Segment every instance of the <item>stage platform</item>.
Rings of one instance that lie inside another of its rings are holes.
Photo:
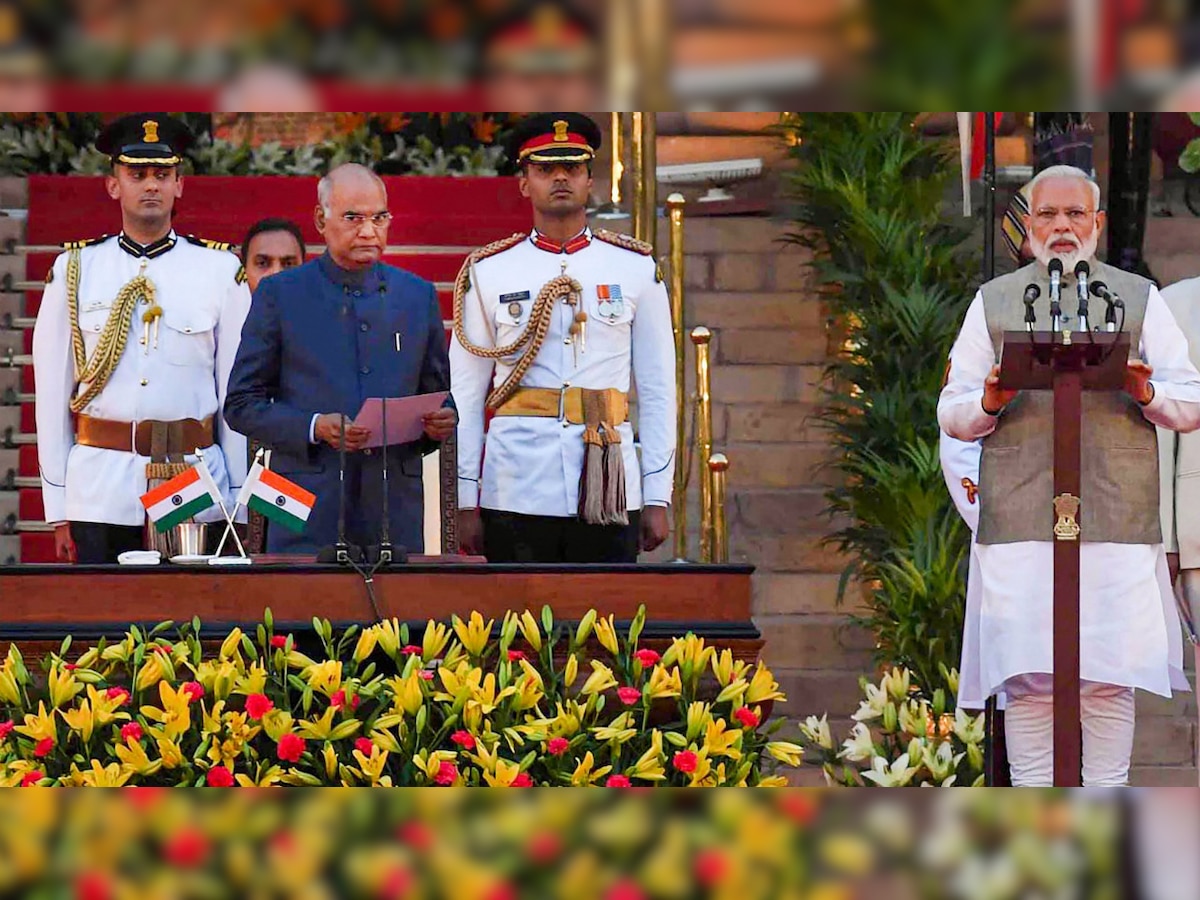
[[[68,634],[83,642],[121,636],[129,626],[200,618],[205,637],[222,635],[235,625],[253,628],[270,606],[277,631],[311,632],[313,617],[330,620],[335,629],[376,620],[362,576],[338,566],[272,562],[265,558],[248,567],[226,568],[164,564],[154,567],[32,565],[0,567],[0,655],[13,640],[24,650],[45,652]],[[755,659],[764,641],[751,618],[751,566],[680,564],[652,565],[493,565],[450,558],[414,557],[409,563],[377,572],[372,582],[380,616],[399,619],[419,631],[429,619],[448,620],[453,613],[463,617],[476,610],[498,622],[506,611],[529,609],[536,614],[548,604],[559,621],[576,621],[593,607],[602,615],[613,614],[618,624],[631,620],[644,603],[648,614],[643,640],[650,645],[692,632],[744,659]]]

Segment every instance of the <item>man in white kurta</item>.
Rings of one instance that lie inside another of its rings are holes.
[[[513,158],[520,161],[522,191],[532,201],[535,229],[473,253],[457,286],[455,335],[450,348],[452,390],[459,411],[458,444],[460,539],[467,551],[483,551],[492,562],[631,562],[666,539],[674,466],[675,428],[674,348],[668,298],[648,245],[587,228],[585,207],[591,183],[590,166],[600,135],[593,122],[575,113],[531,116],[513,134]],[[530,330],[542,291],[564,275],[579,287],[555,296],[541,344],[534,353],[528,344],[508,355],[495,354]],[[580,392],[612,398],[609,419],[598,432],[579,421]],[[640,460],[632,425],[622,405],[635,387]],[[600,446],[585,447],[585,431],[603,439],[603,475]],[[520,376],[509,396],[495,399],[502,385]],[[485,439],[485,408],[494,412]],[[616,478],[623,480],[623,496],[617,501]],[[589,494],[599,517],[588,516]],[[587,453],[598,465],[588,470]]]
[[[247,467],[245,437],[227,428],[220,412],[250,298],[238,259],[227,246],[176,234],[170,225],[170,212],[183,187],[178,168],[185,143],[183,125],[169,117],[137,115],[117,120],[101,136],[96,145],[113,157],[113,174],[106,179],[110,195],[122,205],[123,231],[118,235],[68,245],[49,272],[33,336],[38,450],[46,521],[55,526],[57,555],[63,562],[113,563],[121,552],[142,548],[145,511],[138,498],[147,490],[153,423],[166,423],[183,440],[177,450],[189,456],[198,447],[229,502],[244,479]],[[81,385],[73,341],[74,323],[89,367],[104,340],[125,341],[113,364],[101,366],[102,374]],[[118,297],[130,285],[138,297],[126,328],[122,328]],[[222,512],[216,506],[197,517],[200,521],[221,520]],[[69,298],[73,293],[75,310],[73,324]]]
[[[1084,784],[1093,785],[1125,784],[1132,750],[1134,687],[1169,697],[1172,687],[1171,660],[1180,639],[1178,627],[1169,628],[1158,586],[1159,569],[1166,570],[1162,543],[1098,543],[1085,540],[1081,548],[1081,677],[1083,681]],[[1006,735],[1014,786],[1052,784],[1053,548],[1051,541],[1018,541],[1009,543],[979,543],[976,548],[982,591],[980,619],[980,679],[986,693],[1003,689],[1007,693]],[[1126,386],[1148,422],[1179,431],[1200,428],[1200,375],[1188,358],[1187,342],[1155,288],[1149,286],[1137,352],[1142,362],[1131,361]],[[996,430],[1015,394],[998,388],[997,354],[980,291],[970,307],[951,355],[951,368],[937,408],[940,426],[952,437],[963,441],[984,440]],[[1068,274],[1080,259],[1092,259],[1104,219],[1094,183],[1080,170],[1058,167],[1043,171],[1031,184],[1031,244],[1043,272],[1053,257],[1061,258]],[[987,509],[988,483],[980,483],[980,504]],[[1063,301],[1074,296],[1072,282],[1064,282]],[[1049,315],[1043,305],[1041,327],[1045,327]]]

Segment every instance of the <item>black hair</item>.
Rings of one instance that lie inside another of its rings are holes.
[[[263,233],[283,231],[292,235],[299,245],[301,262],[303,262],[306,254],[306,245],[299,226],[290,220],[278,217],[269,217],[255,222],[246,233],[241,250],[241,257],[244,265],[249,263],[248,254],[249,246],[253,238]]]

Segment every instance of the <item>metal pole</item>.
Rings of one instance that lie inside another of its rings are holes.
[[[624,170],[623,156],[624,150],[624,141],[622,131],[622,121],[620,112],[610,112],[611,128],[611,181],[610,200],[613,208],[619,208],[621,201],[621,183]]]
[[[995,121],[993,112],[985,112],[984,209],[984,240],[983,273],[984,281],[989,281],[995,277],[995,225],[996,191],[995,138]]]
[[[684,196],[674,192],[666,199],[670,225],[669,236],[670,274],[670,301],[675,354],[676,398],[676,450],[672,504],[674,536],[674,556],[677,561],[687,560],[688,550],[687,519],[687,494],[688,470],[683,463],[687,456],[686,435],[686,369],[684,327]]]
[[[642,221],[646,186],[644,181],[645,171],[643,160],[644,142],[643,138],[644,116],[643,112],[633,111],[631,115],[631,131],[630,144],[633,187],[631,206],[632,232],[635,238],[642,239],[643,228]]]
[[[729,462],[723,453],[713,453],[706,462],[712,479],[712,509],[713,533],[712,562],[724,564],[729,562],[729,536],[726,515],[726,485]]]
[[[656,157],[656,113],[652,111],[643,113],[641,137],[642,142],[641,161],[643,169],[642,179],[643,187],[642,199],[643,207],[641,219],[642,233],[636,236],[654,247],[654,259],[658,261],[657,196]]]
[[[707,463],[712,451],[712,422],[709,361],[710,330],[702,325],[692,329],[691,339],[695,347],[696,387],[697,392],[696,411],[696,456],[700,472],[700,502],[701,518],[700,541],[700,562],[712,563],[713,533],[712,500],[712,474]]]

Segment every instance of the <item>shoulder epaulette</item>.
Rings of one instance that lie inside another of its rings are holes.
[[[229,242],[217,241],[203,238],[190,234],[185,236],[187,241],[195,245],[205,247],[209,249],[223,251],[233,251],[233,245]]]
[[[100,243],[111,238],[114,235],[106,234],[96,238],[64,242],[62,246],[64,250],[77,250],[82,248]]]
[[[519,232],[490,243],[473,251],[470,255],[470,260],[475,263],[510,249],[528,238],[528,233]]]
[[[593,236],[597,239],[609,244],[650,257],[653,253],[653,245],[635,238],[629,235],[602,229],[594,232]]]

